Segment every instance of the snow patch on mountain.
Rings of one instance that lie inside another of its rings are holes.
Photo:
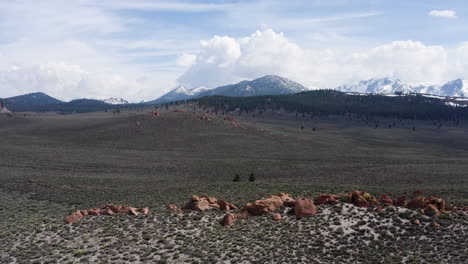
[[[129,102],[128,101],[121,98],[116,98],[110,97],[112,98],[109,98],[101,100],[103,102],[107,104],[116,105],[129,104]]]

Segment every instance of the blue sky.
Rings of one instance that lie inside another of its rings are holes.
[[[0,98],[30,92],[41,91],[66,100],[82,97],[100,98],[121,97],[134,101],[154,99],[180,84],[191,87],[200,86],[212,87],[246,79],[252,79],[267,74],[279,74],[302,83],[311,88],[332,88],[344,83],[350,83],[369,78],[389,76],[411,82],[440,84],[455,78],[468,78],[468,9],[464,1],[382,0],[218,1],[82,0],[71,1],[61,0],[0,1]]]

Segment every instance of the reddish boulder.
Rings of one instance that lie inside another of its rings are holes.
[[[435,205],[440,212],[445,212],[446,208],[445,207],[445,201],[443,199],[431,196],[427,198],[426,199],[427,203],[434,205]]]
[[[223,211],[226,211],[238,209],[236,206],[223,200],[217,200],[217,204],[219,205],[219,209]]]
[[[251,203],[247,203],[243,208],[243,210],[245,210],[250,214],[254,216],[258,216],[270,213],[283,206],[284,203],[280,197],[276,195],[271,195],[264,199],[258,200],[255,201]]]
[[[84,217],[80,210],[76,211],[71,214],[64,219],[64,221],[66,224],[70,224],[75,222],[83,218]]]
[[[408,208],[419,209],[423,209],[425,208],[427,204],[426,200],[423,196],[419,196],[417,197],[409,202],[408,202],[407,206]]]
[[[319,205],[326,204],[335,204],[339,203],[340,198],[338,195],[326,194],[321,194],[315,198],[315,204]]]
[[[283,201],[285,207],[293,207],[295,204],[295,199],[290,196],[290,194],[285,193],[281,193],[277,196]]]
[[[429,204],[425,207],[424,212],[425,214],[429,216],[435,217],[435,218],[440,216],[441,214],[439,210],[436,205],[432,204]]]
[[[147,208],[141,208],[140,211],[143,215],[148,215],[149,213],[149,208],[145,207]]]
[[[317,210],[312,200],[307,198],[299,198],[298,200],[297,198],[294,208],[294,214],[298,217],[302,217],[311,215],[315,215],[317,212]]]
[[[280,213],[275,213],[272,217],[273,220],[275,221],[279,221],[283,218],[282,217]]]
[[[221,223],[224,226],[229,226],[233,225],[237,218],[236,215],[232,214],[228,213],[230,214],[226,214],[223,219]]]
[[[414,224],[419,225],[421,224],[419,223],[421,223],[419,219],[417,219],[413,221]]]
[[[395,201],[394,205],[396,206],[405,207],[407,206],[406,196],[401,196]]]
[[[386,206],[393,206],[394,202],[392,198],[386,195],[383,195],[381,199],[381,203]]]

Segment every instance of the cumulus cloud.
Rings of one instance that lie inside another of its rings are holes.
[[[433,10],[428,13],[429,16],[435,17],[452,18],[450,19],[458,18],[455,11],[453,10]]]
[[[134,96],[144,94],[144,92],[152,82],[143,78],[137,79],[132,79],[124,78],[120,75],[114,74],[105,75],[92,73],[87,71],[78,65],[72,65],[61,62],[47,62],[49,63],[30,65],[18,65],[0,69],[0,87],[2,87],[2,96],[7,97],[22,94],[40,91],[62,100],[66,101],[84,97],[102,99],[115,96],[137,100],[139,99]]]
[[[435,83],[439,84],[455,78],[468,78],[468,72],[465,67],[468,62],[468,58],[462,54],[468,49],[468,43],[453,49],[448,49],[442,46],[432,45],[426,45],[417,41],[396,41],[371,48],[352,52],[345,52],[341,50],[324,49],[320,50],[303,48],[290,40],[282,33],[277,33],[269,28],[246,37],[237,39],[226,36],[222,37],[216,36],[211,39],[201,42],[200,52],[196,57],[194,64],[179,78],[179,82],[190,87],[203,85],[212,87],[227,84],[245,79],[253,79],[269,74],[277,74],[300,82],[309,87],[326,88],[333,88],[341,84],[376,77],[391,77],[417,83]]]

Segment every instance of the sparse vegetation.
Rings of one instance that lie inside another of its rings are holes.
[[[344,204],[320,206],[317,215],[298,219],[280,210],[283,219],[276,222],[268,215],[239,220],[229,229],[218,224],[224,214],[218,211],[173,213],[165,208],[169,204],[183,205],[192,194],[205,194],[234,203],[238,206],[271,194],[286,192],[295,197],[313,198],[322,193],[343,194],[355,189],[365,190],[377,197],[386,194],[395,197],[421,189],[427,195],[443,197],[449,205],[466,205],[468,194],[463,182],[467,166],[468,135],[463,125],[434,127],[433,121],[396,120],[397,125],[389,129],[384,125],[375,130],[366,126],[364,122],[336,116],[318,116],[305,121],[305,130],[301,131],[296,119],[285,112],[257,112],[254,123],[251,114],[242,115],[241,127],[235,127],[220,118],[209,121],[196,119],[189,113],[162,112],[159,118],[122,109],[120,116],[107,112],[67,116],[41,115],[0,120],[0,166],[2,173],[0,180],[1,219],[0,224],[0,263],[121,263],[125,262],[162,263],[382,263],[463,263],[465,259],[466,214],[447,213],[435,218],[420,215],[415,211],[389,207],[378,213],[374,208],[357,208]],[[105,203],[125,204],[152,209],[149,216],[120,215],[96,217],[90,216],[71,225],[64,225],[62,218],[75,210],[99,207]],[[255,184],[246,181],[232,182],[233,174],[246,175],[252,174],[258,178]],[[168,111],[174,110],[175,105],[167,104]],[[418,131],[411,132],[414,121]],[[413,220],[421,220],[419,225],[413,224]],[[135,119],[142,124],[135,128]]]

